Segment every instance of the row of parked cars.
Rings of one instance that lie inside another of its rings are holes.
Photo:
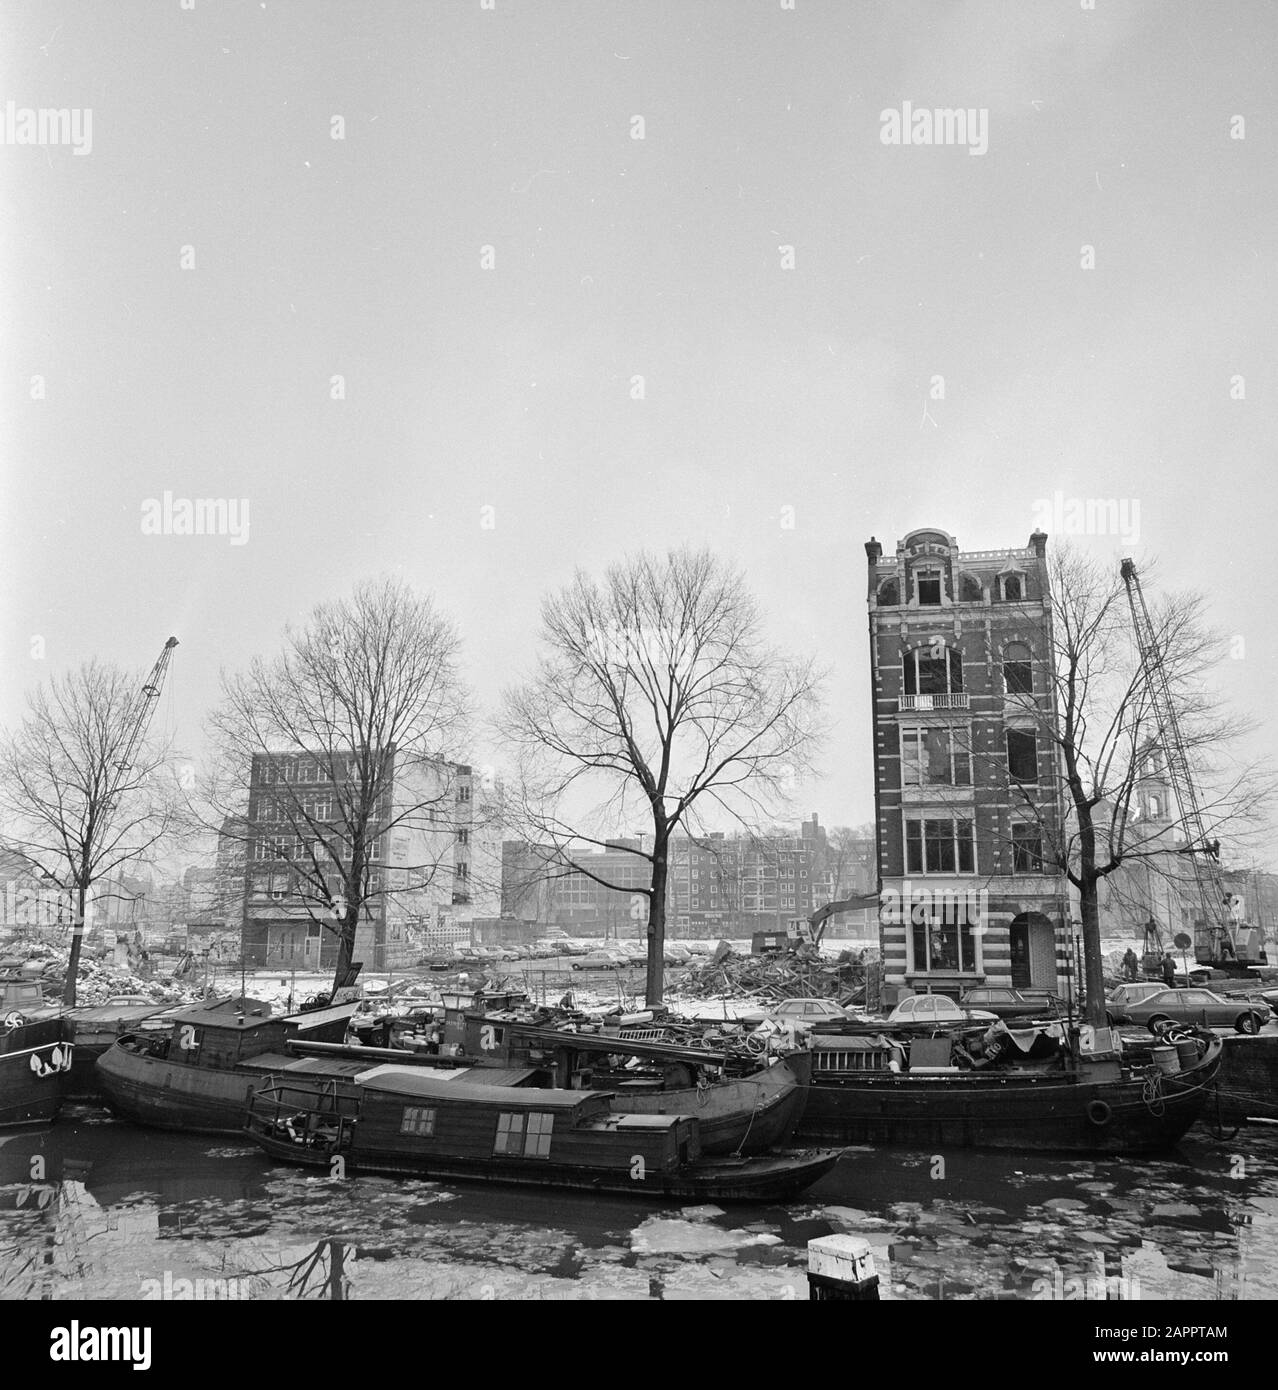
[[[574,971],[630,969],[645,966],[647,958],[646,944],[638,942],[622,942],[613,947],[595,949],[572,960],[571,967]],[[689,963],[694,955],[683,943],[666,941],[663,950],[663,958],[665,966],[675,966]]]
[[[1261,991],[1257,996],[1225,996],[1205,988],[1194,986],[1169,988],[1158,982],[1136,982],[1118,986],[1108,995],[1106,1003],[1108,1020],[1111,1026],[1143,1025],[1156,1033],[1165,1023],[1176,1022],[1213,1027],[1232,1027],[1242,1034],[1254,1034],[1273,1018],[1273,1006],[1278,1003],[1278,990]]]
[[[1142,1025],[1157,1033],[1165,1024],[1175,1022],[1212,1027],[1231,1027],[1244,1034],[1253,1034],[1271,1020],[1278,1002],[1278,991],[1264,991],[1260,995],[1228,997],[1200,987],[1168,988],[1154,981],[1118,986],[1107,998],[1107,1018],[1111,1026]],[[938,993],[907,996],[886,1016],[885,1025],[895,1028],[930,1028],[1063,1017],[1067,1009],[1063,1000],[1047,991],[1020,991],[1008,988],[984,987],[967,990],[958,1002]],[[795,998],[741,1017],[744,1022],[790,1024],[806,1027],[826,1027],[848,1021],[868,1022],[865,1014],[844,1008],[830,999]]]

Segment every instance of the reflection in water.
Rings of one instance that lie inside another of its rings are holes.
[[[608,1298],[806,1298],[806,1241],[835,1229],[870,1240],[886,1298],[1142,1299],[1267,1299],[1278,1297],[1278,1136],[1265,1129],[1245,1131],[1228,1144],[1192,1136],[1170,1157],[1093,1162],[962,1151],[947,1155],[857,1148],[807,1197],[786,1207],[666,1207],[621,1198],[376,1178],[339,1181],[273,1165],[255,1149],[224,1140],[141,1131],[79,1106],[55,1127],[0,1138],[0,1296],[6,1299],[99,1298],[145,1299]]]

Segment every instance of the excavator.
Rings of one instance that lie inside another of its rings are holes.
[[[807,940],[814,946],[819,946],[823,937],[826,926],[831,917],[843,911],[871,908],[878,909],[880,902],[879,893],[869,893],[827,903],[817,909],[807,918]]]

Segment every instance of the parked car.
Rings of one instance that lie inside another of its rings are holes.
[[[574,971],[597,970],[613,970],[626,968],[632,963],[628,958],[617,952],[602,950],[594,950],[572,960],[571,967]]]
[[[1116,1006],[1112,999],[1107,1003],[1107,1013],[1113,1023],[1143,1024],[1154,1032],[1165,1022],[1179,1022],[1217,1027],[1235,1027],[1239,1033],[1254,1034],[1273,1017],[1272,1010],[1261,1000],[1231,999],[1208,990],[1196,988],[1163,988],[1134,1003]]]
[[[1121,1015],[1126,1009],[1157,993],[1164,991],[1167,987],[1164,983],[1157,981],[1146,981],[1119,985],[1109,992],[1106,1002],[1111,1024],[1118,1022]]]
[[[1005,1020],[1010,1019],[1052,1017],[1064,1014],[1066,1010],[1064,1001],[1049,991],[1021,991],[1014,988],[982,986],[969,989],[960,997],[960,1007],[986,1010]]]
[[[43,985],[38,981],[13,976],[0,979],[0,1016],[15,1013],[29,1019],[37,1016],[42,1012],[55,1014],[58,1010],[57,1002],[46,997]]]
[[[817,998],[795,998],[785,1000],[764,1011],[764,1017],[771,1021],[779,1023],[792,1023],[810,1026],[814,1024],[846,1021],[850,1016],[846,1010],[832,1000]]]
[[[887,1025],[894,1027],[931,1027],[995,1023],[999,1017],[991,1011],[962,1007],[947,996],[936,994],[918,994],[902,1000],[887,1017]]]

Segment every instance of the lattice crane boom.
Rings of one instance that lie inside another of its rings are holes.
[[[1229,940],[1225,905],[1228,900],[1219,868],[1219,839],[1210,841],[1179,721],[1163,652],[1158,642],[1134,562],[1127,557],[1121,563],[1121,574],[1126,587],[1138,647],[1169,780],[1186,832],[1185,855],[1190,859],[1203,914],[1215,940],[1222,934]]]
[[[120,787],[132,766],[132,760],[150,724],[161,693],[173,650],[178,644],[178,638],[171,636],[165,644],[149,675],[137,694],[124,741],[121,747],[106,799],[107,806],[112,805]]]

